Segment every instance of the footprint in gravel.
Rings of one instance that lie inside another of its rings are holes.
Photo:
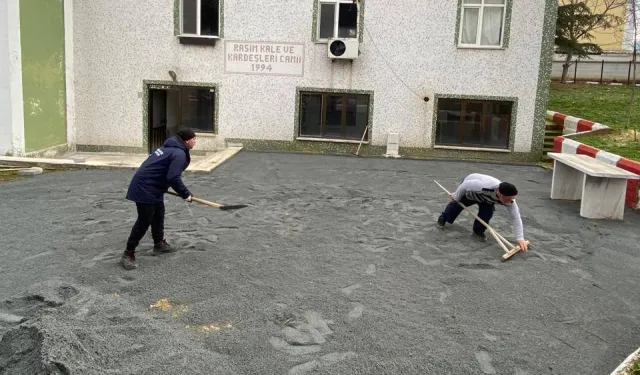
[[[348,322],[351,322],[361,317],[363,313],[364,309],[363,305],[357,302],[352,303],[352,307],[353,306],[350,312],[348,313],[347,318]]]
[[[218,241],[218,236],[214,234],[210,235],[208,235],[204,237],[204,241],[205,240],[209,242],[214,243]]]
[[[348,287],[341,289],[341,292],[347,296],[350,296],[353,292],[356,289],[361,287],[361,284],[355,284]]]
[[[435,260],[427,261],[423,258],[420,255],[420,251],[415,249],[411,258],[427,266],[437,266],[441,265],[441,260]]]
[[[107,251],[103,252],[87,261],[82,262],[82,266],[84,267],[91,268],[95,266],[97,262],[108,261],[113,261],[121,256],[121,252],[116,252],[109,250],[111,251]]]
[[[498,338],[498,337],[485,332],[484,331],[483,335],[487,340],[492,341],[492,342],[497,340]]]
[[[374,246],[368,245],[367,247],[366,245],[366,250],[373,253],[383,253],[387,251],[391,246],[389,245],[378,246]]]
[[[319,313],[312,311],[307,311],[304,315],[305,323],[293,314],[287,312],[279,314],[276,318],[277,323],[286,325],[280,332],[283,338],[277,337],[271,337],[269,340],[270,344],[277,350],[283,351],[294,356],[312,354],[321,351],[321,345],[326,342],[325,336],[333,334],[333,332],[328,325],[330,321],[324,320]],[[279,306],[283,309],[287,306]]]
[[[482,372],[486,374],[496,374],[496,370],[494,368],[491,363],[492,362],[492,358],[490,354],[485,351],[475,352],[476,361],[477,360],[480,366]]]
[[[212,229],[216,232],[225,232],[239,229],[239,227],[233,226],[222,226],[224,227],[219,227]]]
[[[85,241],[91,240],[97,237],[103,236],[107,234],[107,232],[94,232],[85,236],[83,239]]]
[[[31,316],[36,312],[44,308],[57,307],[64,305],[67,301],[75,296],[79,293],[78,289],[70,284],[56,280],[50,280],[45,282],[37,283],[29,287],[27,291],[14,296],[10,299],[4,301],[0,306],[0,310],[10,311],[14,314],[22,316]]]
[[[470,269],[496,269],[496,267],[492,265],[485,263],[474,263],[468,264],[464,263],[460,263],[459,265],[458,263],[458,267]]]
[[[288,375],[301,375],[320,369],[324,367],[328,367],[336,364],[339,362],[357,357],[357,355],[353,352],[346,352],[342,353],[330,353],[323,356],[318,359],[303,363],[295,366],[289,370]]]
[[[121,277],[118,277],[118,281],[122,283],[130,283],[136,280],[133,276],[127,275],[125,275]]]
[[[376,266],[373,264],[369,264],[367,267],[366,271],[365,271],[367,275],[371,276],[375,276],[376,270]]]
[[[316,353],[321,351],[321,345],[311,345],[307,346],[293,345],[282,339],[277,337],[271,337],[269,340],[270,344],[276,349],[285,352],[290,355],[295,356],[306,355]]]
[[[197,244],[196,242],[186,238],[181,238],[177,240],[176,241],[176,245],[179,249],[190,250],[196,250],[196,246]]]

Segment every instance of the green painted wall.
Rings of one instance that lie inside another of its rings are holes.
[[[66,143],[66,103],[65,84],[64,23],[63,0],[20,0],[20,35],[21,41],[25,145],[26,153]]]

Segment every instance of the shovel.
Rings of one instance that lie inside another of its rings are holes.
[[[501,257],[503,258],[502,262],[506,261],[514,255],[521,250],[520,245],[516,246],[512,244],[501,235],[494,230],[491,226],[480,218],[467,207],[460,202],[456,201],[459,205],[473,216],[477,220],[489,230],[489,232],[503,249],[506,253]],[[436,181],[434,180],[435,183],[450,196],[452,195],[449,191]],[[530,241],[524,241],[529,245],[530,245]],[[508,244],[509,248],[506,248]]]
[[[222,210],[231,210],[244,208],[249,206],[245,205],[224,205],[217,203],[198,198],[192,196],[191,200],[211,207],[218,208]],[[172,191],[167,191],[167,193],[176,196],[180,196],[180,195]]]

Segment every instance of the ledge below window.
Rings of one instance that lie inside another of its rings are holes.
[[[214,46],[220,38],[216,36],[208,37],[194,36],[182,35],[178,35],[178,37],[180,44],[195,45],[207,45]]]
[[[434,145],[433,148],[436,149],[444,149],[457,150],[472,151],[493,152],[507,153],[511,153],[512,151],[508,149],[487,148],[475,147],[470,147],[450,146],[438,145]]]
[[[506,47],[502,46],[493,46],[473,45],[460,45],[460,44],[456,46],[458,49],[477,50],[506,50]]]
[[[297,136],[296,141],[305,141],[326,142],[341,143],[356,144],[360,144],[360,141],[356,140],[337,139],[327,138],[322,138],[302,137],[298,137]],[[361,143],[364,144],[369,144],[369,141],[365,141]]]
[[[194,132],[196,135],[196,137],[209,138],[216,138],[217,136],[217,134],[212,132],[204,132],[194,131]]]

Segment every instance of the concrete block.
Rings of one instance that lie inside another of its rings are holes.
[[[38,175],[43,173],[43,168],[39,167],[33,167],[26,169],[17,171],[17,172],[19,175],[30,176]]]

